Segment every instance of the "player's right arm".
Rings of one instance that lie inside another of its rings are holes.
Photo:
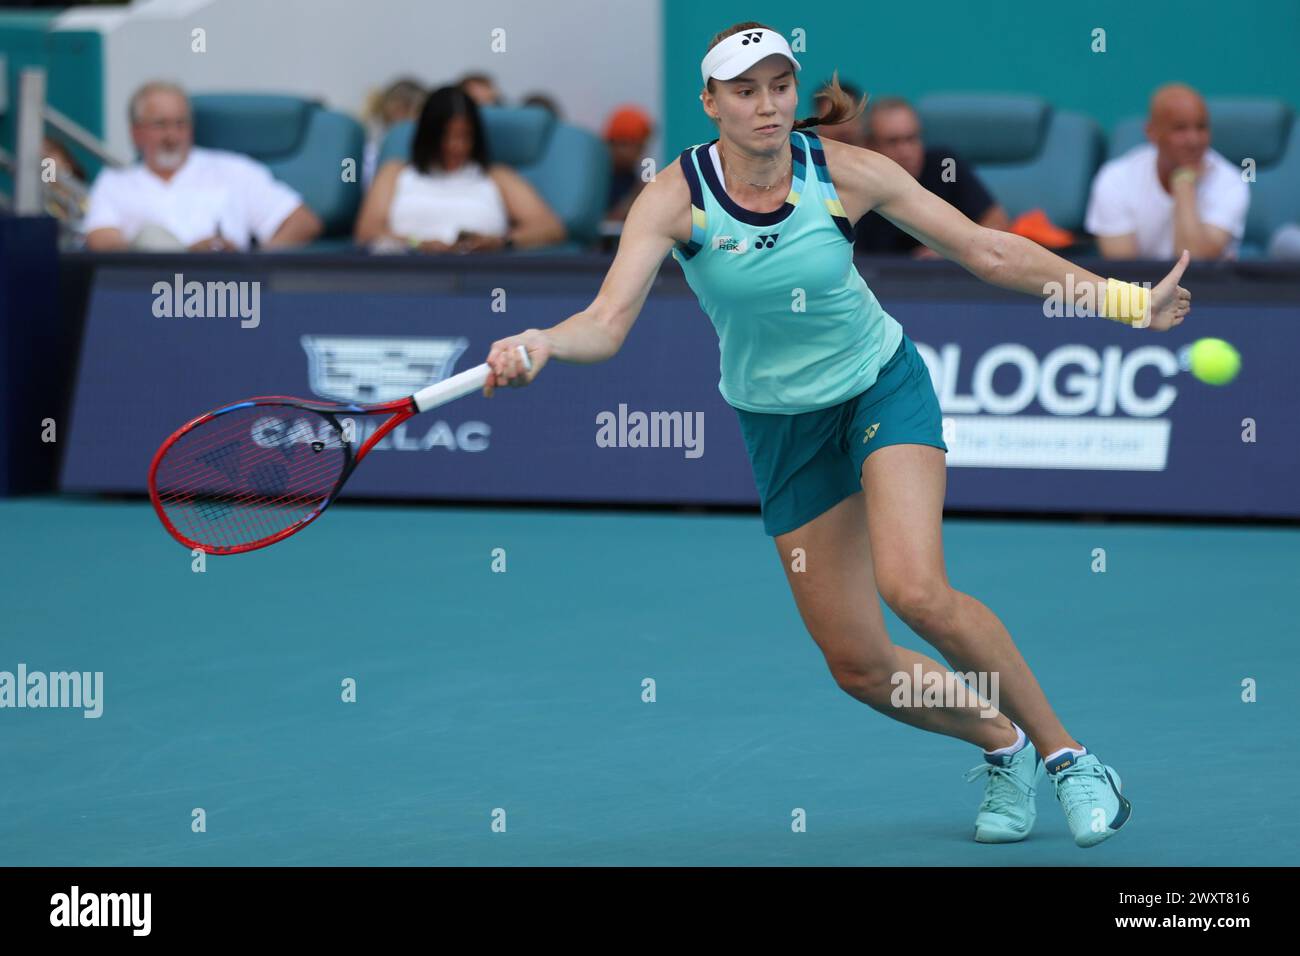
[[[625,220],[616,256],[593,302],[585,309],[547,330],[532,329],[494,342],[486,362],[493,368],[484,392],[490,396],[494,387],[508,384],[514,387],[530,384],[550,358],[581,365],[606,361],[619,351],[642,308],[660,268],[689,217],[690,201],[689,188],[676,162],[665,169],[641,191],[633,203]],[[534,365],[531,373],[523,370],[515,345],[524,344]]]

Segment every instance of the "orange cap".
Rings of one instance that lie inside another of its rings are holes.
[[[607,122],[604,136],[605,140],[644,140],[651,134],[652,123],[648,115],[637,106],[621,106],[611,115]]]
[[[1051,223],[1044,210],[1038,208],[1024,213],[1013,221],[1009,228],[1010,232],[1023,236],[1050,248],[1063,248],[1074,244],[1074,237],[1070,232]]]

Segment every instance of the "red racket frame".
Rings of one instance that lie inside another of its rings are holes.
[[[291,396],[260,396],[222,405],[191,420],[171,434],[162,444],[154,455],[148,472],[148,485],[151,502],[158,517],[171,536],[192,550],[197,549],[209,554],[236,554],[256,550],[281,541],[308,526],[335,500],[355,468],[374,446],[396,427],[418,413],[414,399],[409,397],[385,403],[366,405],[314,402]],[[332,416],[343,414],[371,416],[391,413],[391,417],[381,424],[353,454],[351,443],[343,443],[349,457],[334,486],[319,508],[302,520],[268,538],[246,544],[212,547],[189,539],[174,527],[163,509],[156,484],[157,469],[168,451],[179,439],[201,425],[225,413],[252,405],[288,406]]]

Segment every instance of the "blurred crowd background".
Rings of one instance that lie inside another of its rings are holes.
[[[46,124],[41,150],[41,207],[62,222],[62,248],[98,251],[351,250],[361,254],[430,255],[475,252],[575,252],[613,249],[630,206],[658,168],[690,144],[665,135],[665,115],[680,76],[662,90],[647,76],[645,97],[598,107],[587,90],[636,89],[636,59],[689,63],[708,41],[702,34],[669,55],[668,30],[627,52],[627,72],[609,72],[622,56],[588,0],[572,0],[552,12],[556,89],[540,79],[530,91],[508,98],[485,57],[469,70],[377,73],[373,49],[319,95],[280,91],[313,71],[306,51],[285,56],[289,84],[232,81],[241,57],[251,73],[268,68],[256,38],[241,32],[236,56],[228,34],[196,25],[235,11],[252,15],[249,0],[139,0],[51,13],[48,37],[98,31],[104,38],[101,59],[115,60],[113,37],[148,13],[171,30],[157,70],[103,68],[104,136],[92,154],[58,122]],[[970,62],[970,89],[902,96],[869,89],[882,72],[864,56],[833,63],[840,86],[866,107],[850,122],[814,129],[819,134],[886,154],[929,189],[989,228],[1015,231],[1053,248],[1120,259],[1171,258],[1187,247],[1195,259],[1300,259],[1300,132],[1285,84],[1229,95],[1185,81],[1207,71],[1171,52],[1128,81],[1107,75],[1143,97],[1146,112],[1111,121],[1053,104],[1052,90],[981,92],[1006,65]],[[0,46],[10,77],[0,131],[0,159],[15,171],[12,137],[19,90],[12,76],[25,57],[20,39],[33,23],[17,12],[0,17]],[[877,214],[869,212],[855,227],[855,250],[871,255],[937,258],[936,254]],[[1096,58],[1138,33],[1137,19],[1117,20],[1099,8],[1093,19],[1110,23],[1073,38]],[[384,0],[374,12],[328,0],[317,7],[323,16],[352,9],[366,31],[384,9],[419,24],[440,22],[402,0]],[[801,116],[823,111],[829,70],[815,78],[819,53],[801,78]],[[489,44],[529,44],[530,63],[542,58],[534,25],[485,29]],[[49,103],[74,97],[56,64],[69,60],[50,53]],[[1281,35],[1297,33],[1297,5],[1268,3]],[[483,22],[514,23],[518,5],[506,4]],[[303,24],[305,45],[311,29],[336,39],[340,29]],[[629,36],[647,13],[628,10]],[[190,59],[177,58],[176,43],[190,42]],[[576,88],[585,94],[577,109],[568,101]],[[684,15],[668,0],[662,16]],[[115,141],[133,154],[113,156]],[[342,97],[360,108],[331,105]]]

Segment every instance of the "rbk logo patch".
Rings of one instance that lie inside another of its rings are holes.
[[[750,248],[746,239],[738,239],[729,235],[720,235],[713,238],[713,248],[716,250],[740,254],[746,252]]]

